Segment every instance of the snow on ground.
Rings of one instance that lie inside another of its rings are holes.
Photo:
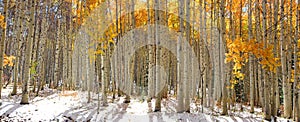
[[[149,107],[154,109],[155,103],[153,99],[150,106],[146,101],[138,98],[132,99],[130,104],[123,103],[124,98],[122,97],[115,100],[115,102],[110,102],[108,107],[100,107],[98,114],[97,101],[97,94],[92,94],[92,102],[87,104],[87,92],[70,91],[66,91],[63,93],[53,90],[48,89],[48,90],[41,92],[40,96],[35,98],[31,97],[29,105],[20,105],[20,94],[16,96],[9,96],[12,87],[8,87],[7,89],[3,89],[3,95],[2,104],[0,107],[0,121],[30,121],[34,122],[41,121],[79,121],[77,122],[86,121],[102,122],[106,121],[119,122],[145,122],[149,121],[166,122],[171,122],[175,121],[182,122],[213,122],[217,121],[224,122],[250,122],[263,121],[261,115],[250,114],[247,112],[239,112],[231,113],[232,116],[219,116],[213,112],[205,108],[203,113],[196,111],[202,110],[193,103],[191,113],[175,113],[176,100],[173,98],[162,101],[162,108],[161,112],[153,112],[149,111]],[[286,120],[279,118],[278,121],[286,122]]]

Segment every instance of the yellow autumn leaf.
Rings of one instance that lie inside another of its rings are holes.
[[[300,89],[300,84],[298,82],[297,88]]]
[[[267,63],[269,62],[265,59],[261,59],[263,60],[259,63],[263,65],[269,64]]]
[[[97,54],[103,55],[105,53],[101,50],[98,50],[94,53]]]
[[[233,68],[235,71],[240,70],[242,65],[240,63],[236,63],[234,66],[234,68]]]
[[[4,60],[3,62],[3,66],[5,66],[10,63],[9,62],[8,60]]]
[[[236,77],[242,80],[244,79],[244,74],[239,72],[236,74]]]
[[[7,66],[13,66],[14,64],[13,65],[13,60],[15,60],[15,57],[13,56],[8,56],[4,54],[3,66],[9,65]]]
[[[113,33],[111,36],[111,38],[114,38],[118,36],[118,34],[117,33]]]
[[[114,40],[111,39],[107,41],[110,43],[115,44]]]

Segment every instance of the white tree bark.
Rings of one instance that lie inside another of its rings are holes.
[[[286,57],[286,51],[285,44],[286,46],[284,39],[285,41],[284,30],[285,32],[284,21],[280,21],[280,29],[281,27],[280,34],[280,49],[281,57],[282,75],[283,92],[284,104],[284,117],[286,118],[290,118],[291,116],[291,100],[289,94],[289,84],[287,78],[288,73],[287,75]],[[280,5],[281,3],[280,9],[281,7],[280,12],[283,13],[284,13],[284,0],[281,0]],[[280,18],[283,18],[284,16],[285,15],[281,14]]]
[[[250,79],[250,108],[251,106],[250,111],[250,113],[253,113],[254,111],[254,99],[255,101],[254,96],[255,96],[254,93],[255,84],[254,79],[253,61],[253,57],[250,53],[249,58],[249,67],[250,77],[249,75]],[[248,40],[251,41],[252,37],[252,9],[248,9],[248,36],[249,36]],[[252,0],[248,0],[249,8],[252,8]]]
[[[29,95],[28,86],[31,78],[30,78],[31,56],[32,49],[32,45],[34,38],[34,22],[35,18],[34,16],[35,12],[35,8],[36,0],[32,0],[31,2],[30,17],[30,21],[28,22],[29,28],[29,32],[28,34],[30,38],[27,41],[26,49],[25,60],[25,66],[24,73],[25,77],[24,78],[25,80],[24,85],[22,91],[22,97],[20,105],[21,104],[29,104]]]
[[[181,62],[183,61],[181,57],[182,52],[182,48],[181,44],[183,40],[183,34],[182,34],[184,30],[183,27],[184,27],[183,23],[183,19],[181,18],[180,19],[180,32],[177,43],[177,61],[178,59],[177,66],[177,81],[178,89],[177,93],[178,93],[177,99],[178,101],[177,112],[180,113],[184,112],[184,98],[183,100],[184,94],[184,90],[183,85],[184,87],[184,82],[183,82],[181,77],[180,70],[182,69]],[[184,2],[183,0],[179,0],[179,16],[182,17],[184,14]]]

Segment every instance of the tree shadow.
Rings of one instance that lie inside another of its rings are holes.
[[[114,121],[112,122],[116,122],[120,121],[127,112],[126,110],[128,107],[130,103],[129,104],[127,103],[121,103],[116,105],[118,106],[114,108],[110,111],[113,113],[112,116],[116,116],[116,118],[112,120]]]
[[[14,106],[10,108],[1,115],[0,114],[0,118],[10,118],[9,115],[22,106],[23,105],[21,105],[17,103],[12,103],[14,104],[8,104],[2,107],[1,108],[0,110],[2,110],[6,107],[7,107],[11,105],[12,105]]]

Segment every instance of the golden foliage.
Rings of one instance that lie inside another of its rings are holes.
[[[4,16],[0,14],[0,27],[5,29],[6,27],[5,17]]]
[[[265,48],[263,43],[261,42],[256,42],[255,40],[245,41],[240,38],[238,38],[234,40],[227,40],[228,53],[226,53],[226,56],[225,63],[233,62],[234,63],[233,70],[234,79],[238,79],[243,80],[244,78],[244,74],[240,72],[242,68],[243,65],[248,62],[249,58],[249,55],[254,55],[256,59],[258,59],[263,68],[268,71],[275,72],[276,72],[276,67],[280,66],[279,59],[274,57],[273,51],[273,47],[274,46],[270,45],[265,46],[268,48]],[[235,84],[238,82],[232,82],[231,83]]]
[[[130,22],[132,18],[127,16],[131,16],[131,13],[121,16],[118,20],[118,29],[117,26],[116,20],[112,22],[109,26],[105,31],[103,37],[99,38],[98,40],[102,45],[100,51],[96,52],[96,54],[103,54],[102,52],[105,50],[112,44],[114,45],[116,43],[115,41],[118,35],[120,35],[116,32],[124,32],[128,31],[132,28],[136,28],[145,26],[145,25],[149,24],[147,19],[148,17],[148,11],[145,9],[140,9],[142,10],[134,11],[135,22],[135,26],[130,28],[124,26],[132,24],[128,22]],[[167,23],[166,23],[169,29],[174,31],[179,32],[179,18],[180,20],[179,16],[173,13],[168,13],[167,17],[168,19]],[[192,43],[193,40],[196,40],[200,38],[200,33],[197,31],[191,28],[190,33],[193,38],[190,38],[192,39],[188,42]],[[153,9],[149,9],[151,17],[150,24],[154,24],[154,18],[155,10]],[[184,19],[184,28],[187,26],[188,22],[187,23]],[[119,24],[122,23],[121,25]]]
[[[13,60],[15,60],[15,57],[13,56],[8,56],[4,54],[3,67],[4,65],[4,67],[8,65],[9,66],[13,66],[14,64],[13,65]]]

